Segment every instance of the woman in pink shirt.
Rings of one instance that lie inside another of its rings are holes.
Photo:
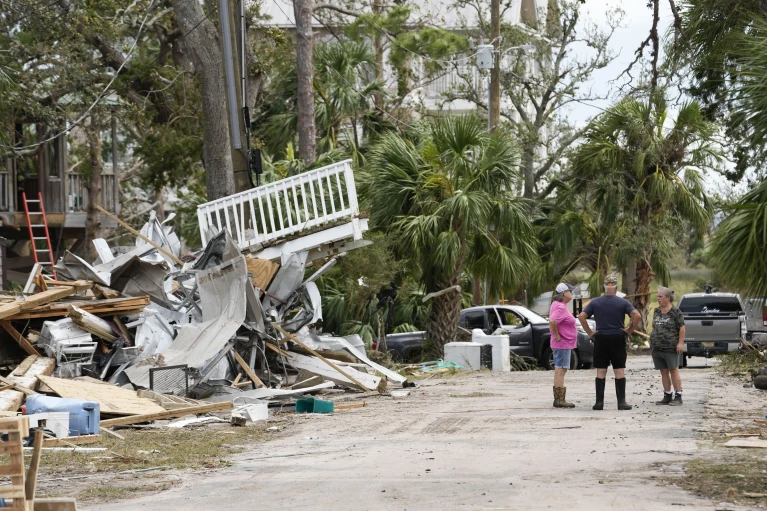
[[[572,313],[568,310],[567,305],[573,298],[573,287],[565,283],[559,283],[556,288],[556,293],[550,308],[549,321],[551,333],[550,344],[553,352],[554,364],[554,401],[553,406],[559,408],[574,408],[575,404],[566,402],[566,388],[564,384],[564,377],[570,366],[571,351],[577,347],[577,339],[576,320]]]

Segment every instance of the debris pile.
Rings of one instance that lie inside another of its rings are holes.
[[[301,244],[301,235],[293,235],[279,252],[274,245],[242,248],[227,230],[207,226],[204,249],[181,258],[181,243],[167,222],[161,223],[153,213],[131,247],[110,247],[103,238],[92,241],[99,257],[92,263],[68,251],[47,274],[36,264],[21,296],[0,296],[0,325],[28,355],[24,360],[8,360],[0,370],[0,412],[14,415],[31,396],[43,394],[76,400],[78,409],[97,409],[101,428],[206,412],[236,409],[232,424],[263,416],[263,403],[289,399],[335,386],[350,391],[385,391],[389,381],[405,386],[406,378],[368,359],[360,336],[339,337],[321,333],[322,303],[316,280],[337,262],[338,254],[366,243],[338,240],[339,219],[335,219],[332,243],[316,243],[319,226],[306,235],[312,242]],[[49,405],[26,411],[52,414],[66,410]],[[308,276],[307,267],[324,260],[325,264]],[[360,219],[354,217],[356,239],[361,236]],[[99,432],[98,425],[79,434]]]

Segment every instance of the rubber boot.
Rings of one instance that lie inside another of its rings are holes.
[[[625,398],[626,378],[617,379],[616,377],[615,382],[616,394],[618,402],[618,410],[630,410],[634,407],[626,403]]]
[[[603,378],[595,378],[596,397],[596,401],[592,408],[594,410],[603,410],[604,403],[605,379]]]
[[[560,399],[560,403],[558,407],[561,408],[574,408],[575,404],[567,402],[566,399],[566,387],[560,387],[559,389]]]

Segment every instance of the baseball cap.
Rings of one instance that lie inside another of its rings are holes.
[[[565,283],[559,283],[556,287],[556,292],[558,293],[562,293],[569,290],[569,291],[573,291],[575,287]]]
[[[609,274],[605,277],[604,284],[606,286],[617,286],[618,284],[618,276],[615,274]]]

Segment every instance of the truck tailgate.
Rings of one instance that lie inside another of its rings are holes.
[[[691,317],[685,316],[686,336],[685,341],[704,342],[731,340],[739,339],[741,335],[740,326],[740,321],[738,317],[700,317],[702,316]]]

